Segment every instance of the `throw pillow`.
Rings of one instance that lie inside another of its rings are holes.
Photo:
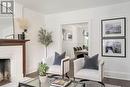
[[[94,69],[98,70],[98,54],[95,55],[91,57],[91,58],[87,56],[85,56],[84,60],[85,59],[84,67],[82,68],[87,69]]]
[[[55,59],[53,65],[61,65],[61,61],[64,57],[65,59],[65,56],[66,52],[65,52],[61,54],[57,53],[56,51],[55,54]]]

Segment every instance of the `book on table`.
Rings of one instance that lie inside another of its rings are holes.
[[[68,85],[71,81],[72,80],[65,80],[57,79],[52,82],[50,87],[64,87]]]

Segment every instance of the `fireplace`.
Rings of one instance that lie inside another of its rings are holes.
[[[10,87],[10,84],[14,84],[18,83],[21,79],[23,79],[24,76],[26,76],[26,47],[25,43],[30,40],[23,40],[7,39],[0,39],[0,86],[1,87],[1,85],[4,85],[6,87]]]
[[[10,65],[10,59],[0,59],[0,86],[6,84],[10,82],[11,77],[10,74],[11,76],[10,68],[11,70]]]

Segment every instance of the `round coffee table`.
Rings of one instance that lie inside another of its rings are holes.
[[[102,82],[95,81],[85,80],[81,80],[78,82],[84,83],[84,87],[105,87],[104,83]]]

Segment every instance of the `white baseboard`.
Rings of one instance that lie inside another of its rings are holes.
[[[125,80],[130,80],[130,73],[126,73],[118,72],[108,71],[104,73],[105,75],[105,77],[110,78],[118,79]]]

